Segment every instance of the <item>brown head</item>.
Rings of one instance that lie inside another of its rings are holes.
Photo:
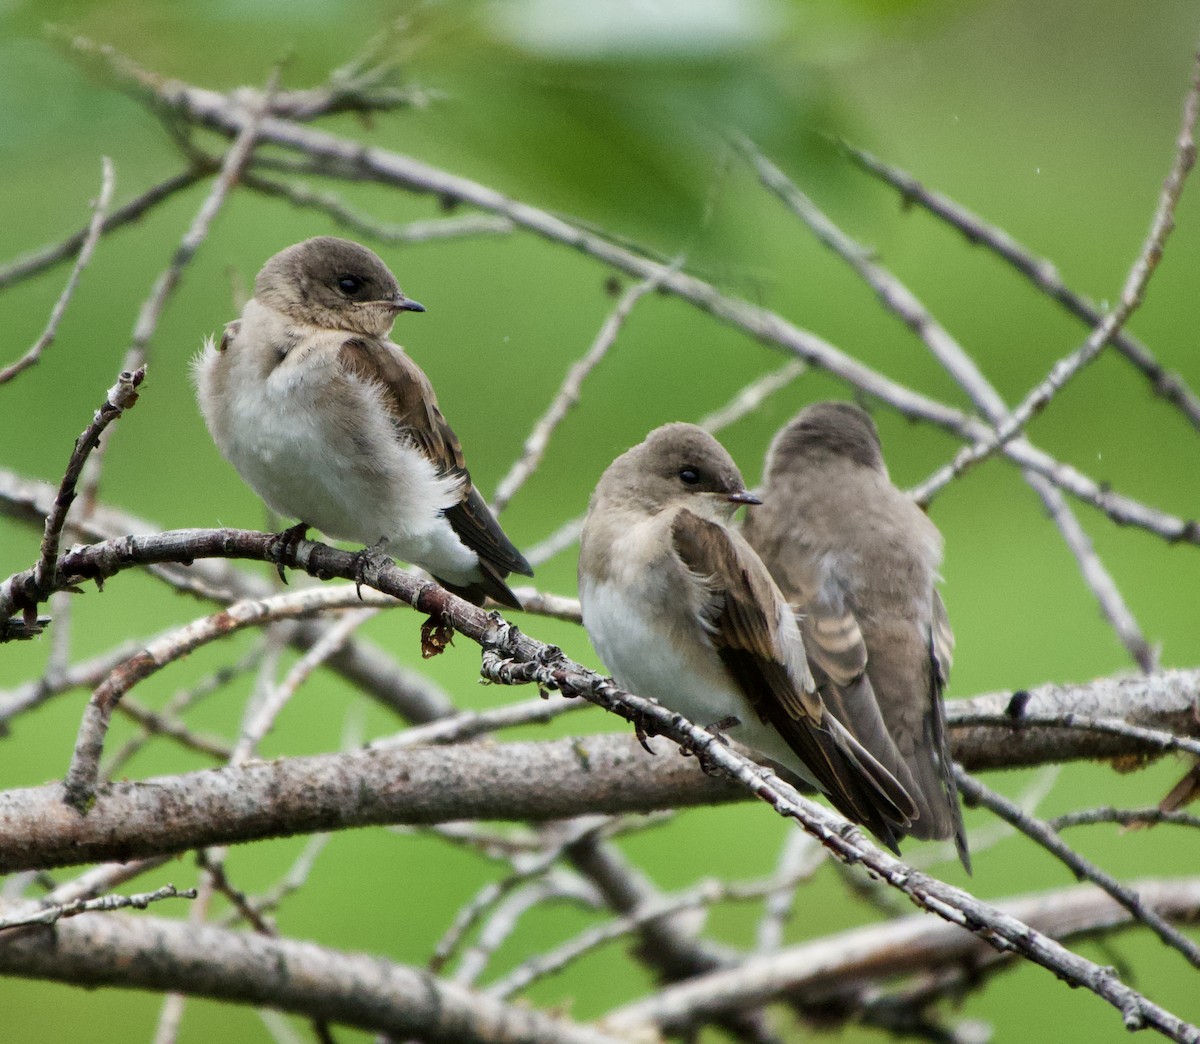
[[[615,459],[602,476],[592,497],[592,508],[602,502],[636,508],[651,514],[676,505],[685,505],[696,514],[719,521],[727,521],[739,504],[756,504],[761,502],[746,490],[744,479],[730,455],[717,440],[697,426],[685,423],[671,423],[655,429],[643,441]]]
[[[801,459],[815,461],[821,458],[842,458],[859,465],[887,474],[877,429],[871,417],[855,404],[839,401],[815,403],[805,408],[777,434],[768,451],[765,482],[770,483],[773,473],[786,471],[790,463]]]
[[[397,315],[403,311],[424,311],[423,306],[405,296],[385,263],[373,252],[357,243],[334,237],[323,236],[306,240],[285,249],[268,260],[256,278],[255,297],[259,302],[284,314],[294,321],[320,327],[344,330],[371,337],[386,338]]]

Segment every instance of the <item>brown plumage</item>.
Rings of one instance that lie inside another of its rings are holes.
[[[920,838],[953,838],[968,870],[969,856],[946,739],[942,696],[951,663],[954,642],[943,602],[935,587],[943,540],[934,525],[889,479],[875,425],[864,411],[849,403],[821,403],[806,408],[776,436],[768,453],[762,493],[764,505],[748,516],[743,532],[796,612],[814,679],[833,714],[902,782],[915,799],[920,814],[906,832]]]
[[[333,537],[381,547],[431,572],[444,586],[480,605],[488,596],[506,606],[520,607],[504,580],[510,572],[532,575],[528,563],[505,535],[473,485],[457,438],[441,412],[433,388],[423,372],[388,335],[398,313],[425,309],[404,295],[382,259],[360,245],[331,237],[318,237],[283,250],[265,263],[241,318],[227,325],[219,349],[209,344],[194,367],[201,408],[216,444],[248,483],[280,514],[300,519]]]
[[[735,717],[722,731],[821,789],[845,816],[868,827],[890,847],[909,826],[917,808],[903,786],[835,719],[814,687],[796,620],[762,562],[728,522],[737,504],[753,502],[733,461],[716,440],[695,426],[675,423],[653,431],[643,443],[617,458],[603,475],[592,497],[581,543],[579,578],[584,624],[599,654],[620,685],[659,701],[705,727]]]

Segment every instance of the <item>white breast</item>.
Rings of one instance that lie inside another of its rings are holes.
[[[654,598],[654,585],[603,581],[599,583],[583,578],[579,587],[584,624],[594,647],[620,687],[653,699],[703,728],[733,715],[741,724],[721,729],[723,733],[785,766],[815,785],[811,774],[773,726],[763,723],[751,704],[738,689],[696,618],[681,612],[682,604]]]
[[[201,406],[217,446],[248,484],[280,515],[305,521],[330,537],[371,545],[383,539],[394,554],[451,580],[468,582],[477,569],[477,556],[460,542],[441,512],[458,500],[459,480],[438,476],[432,463],[412,446],[399,441],[375,387],[356,378],[346,378],[336,366],[336,353],[344,334],[309,329],[284,360],[263,376],[259,364],[244,348],[248,337],[266,338],[268,344],[282,342],[281,317],[253,301],[248,304],[235,343],[221,353],[208,344],[195,369]],[[335,403],[329,393],[336,380],[339,395]],[[218,367],[226,368],[219,383],[215,376]]]

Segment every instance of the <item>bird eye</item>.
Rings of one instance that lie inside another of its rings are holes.
[[[346,274],[339,277],[337,283],[339,289],[348,296],[357,293],[364,285],[364,280],[358,276]]]
[[[691,467],[685,467],[679,471],[678,476],[685,484],[694,485],[698,483],[700,478],[698,470]]]

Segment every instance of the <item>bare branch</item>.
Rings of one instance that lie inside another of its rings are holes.
[[[153,186],[103,219],[100,227],[101,235],[137,220],[154,207],[206,177],[211,172],[199,169],[188,169]],[[0,269],[0,290],[43,272],[82,250],[90,234],[91,224],[58,243],[50,245],[11,262]]]
[[[1200,967],[1200,948],[1172,926],[1150,906],[1136,890],[1129,888],[1069,847],[1047,823],[1028,813],[959,769],[956,773],[956,779],[966,799],[989,809],[1061,861],[1080,879],[1092,882],[1128,911],[1139,922],[1147,926],[1168,946],[1178,951],[1195,967]]]
[[[736,968],[710,973],[609,1013],[602,1024],[613,1032],[629,1032],[641,1026],[669,1028],[681,1020],[750,1005],[757,1006],[798,990],[813,994],[843,988],[858,979],[879,980],[909,974],[916,969],[948,967],[963,963],[970,966],[995,959],[976,938],[918,913],[889,923],[861,928],[771,954],[749,957]],[[1025,922],[1056,938],[1091,935],[1135,924],[1127,911],[1090,884],[1006,901],[999,906],[1004,915]],[[1192,879],[1181,881],[1146,881],[1135,884],[1154,906],[1174,919],[1193,920],[1200,914],[1200,880]],[[1181,1024],[1174,1039],[1196,1040],[1195,1030]]]
[[[407,245],[454,238],[508,235],[514,228],[512,222],[504,218],[484,215],[468,215],[396,224],[382,222],[349,206],[334,194],[315,191],[304,186],[266,178],[250,169],[241,176],[241,185],[265,195],[283,199],[296,207],[321,210],[344,228],[377,241]]]
[[[150,296],[143,304],[133,331],[132,342],[126,357],[127,361],[136,360],[128,368],[142,363],[148,343],[156,329],[164,307],[180,281],[184,269],[191,261],[207,236],[212,223],[249,160],[257,141],[260,122],[278,81],[278,69],[272,75],[270,85],[259,107],[247,110],[245,121],[225,157],[212,187],[181,240],[167,268],[157,280]]]
[[[67,514],[76,496],[75,488],[84,466],[104,430],[138,401],[138,388],[146,375],[144,367],[133,372],[121,372],[117,382],[107,393],[105,402],[95,413],[91,422],[77,440],[53,504],[45,519],[44,532],[38,564],[16,584],[12,579],[0,585],[0,640],[7,640],[9,636],[28,637],[30,628],[35,626],[35,607],[54,590],[64,590],[71,586],[59,584],[57,573],[59,545]],[[24,614],[24,624],[8,619],[16,610]]]
[[[329,660],[329,668],[409,722],[429,721],[457,712],[446,692],[430,679],[398,662],[395,658],[364,638],[354,638]],[[267,581],[223,561],[213,560],[181,564],[170,562],[149,565],[150,572],[174,588],[224,603],[269,597],[276,591]],[[0,468],[0,513],[39,527],[52,509],[56,489],[47,483],[23,479]],[[90,540],[104,540],[135,532],[157,532],[161,528],[149,521],[97,504],[86,518],[70,519],[66,528]],[[0,725],[70,686],[38,682],[12,691],[13,701],[0,702]],[[311,648],[331,625],[319,616],[300,619],[291,641],[301,649]],[[303,597],[319,600],[308,608],[315,612],[322,608],[364,604],[356,600],[343,602],[336,593],[314,594],[310,589]],[[75,684],[93,686],[101,679],[81,671]],[[369,604],[391,604],[384,596],[363,592]],[[91,663],[111,663],[101,676],[126,657],[122,655],[111,661],[102,657]]]
[[[0,915],[0,932],[17,927],[55,924],[61,919],[92,912],[105,912],[128,908],[145,909],[151,904],[169,898],[196,898],[195,889],[178,890],[172,885],[167,885],[149,893],[136,894],[131,896],[109,895],[93,899],[80,899],[66,904],[40,905],[35,912]]]
[[[493,512],[500,514],[516,493],[534,472],[540,463],[552,435],[571,409],[578,403],[583,383],[615,343],[622,327],[635,306],[643,297],[657,289],[661,281],[661,276],[653,276],[626,290],[606,319],[588,351],[571,367],[545,413],[535,424],[524,444],[522,454],[498,484],[492,503]]]
[[[1004,230],[989,223],[962,205],[926,187],[911,175],[864,150],[843,142],[846,152],[863,170],[897,190],[906,206],[915,204],[959,231],[969,243],[981,245],[1005,261],[1069,312],[1093,328],[1103,321],[1103,313],[1092,301],[1070,289],[1061,279],[1055,267],[1049,260],[1035,256]],[[1200,432],[1200,399],[1177,374],[1167,372],[1144,344],[1126,330],[1117,330],[1109,342],[1146,375],[1156,393],[1179,409],[1196,429]]]
[[[1156,807],[1137,809],[1119,809],[1108,806],[1063,814],[1046,820],[1048,826],[1056,831],[1075,826],[1113,823],[1128,827],[1141,827],[1164,823],[1200,828],[1200,816],[1178,811],[1165,811]]]
[[[31,348],[20,358],[0,371],[0,385],[6,383],[23,371],[38,362],[43,351],[52,344],[67,307],[75,291],[82,273],[90,261],[103,228],[106,214],[111,201],[115,182],[114,168],[110,158],[102,157],[102,182],[99,196],[93,203],[93,215],[81,244],[75,265],[61,294],[54,306],[45,330]]]
[[[1171,168],[1165,181],[1148,235],[1126,278],[1118,304],[1106,314],[1081,347],[1057,362],[1044,379],[997,428],[993,435],[959,451],[952,461],[925,481],[913,494],[918,503],[926,504],[949,482],[1014,438],[1036,414],[1040,412],[1066,383],[1097,356],[1141,304],[1148,283],[1161,259],[1166,240],[1174,227],[1174,213],[1187,178],[1196,160],[1195,128],[1200,112],[1200,54],[1197,54],[1192,76],[1192,85],[1185,101],[1183,120]]]
[[[4,974],[69,982],[77,985],[185,991],[190,995],[265,1006],[366,1029],[450,1044],[621,1044],[621,1039],[570,1021],[496,1001],[416,969],[371,956],[327,949],[318,945],[148,917],[113,916],[76,918],[45,930],[24,932],[0,946],[0,969]]]

